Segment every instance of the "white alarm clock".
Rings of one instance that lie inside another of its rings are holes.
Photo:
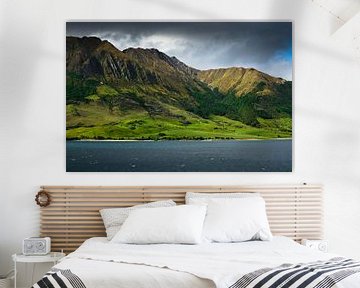
[[[39,238],[41,237],[31,237],[23,240],[23,251],[22,251],[24,255],[45,255],[49,253],[51,249],[51,238],[49,237]]]
[[[323,240],[313,240],[303,239],[301,242],[301,244],[309,248],[323,252],[327,252],[328,248],[328,244],[327,241]]]

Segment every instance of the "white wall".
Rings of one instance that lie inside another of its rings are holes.
[[[360,66],[347,42],[339,44],[330,33],[341,24],[332,16],[309,0],[251,0],[195,1],[153,0],[106,0],[63,1],[37,0],[2,0],[0,4],[0,122],[1,136],[0,191],[0,274],[7,271],[11,266],[10,254],[19,251],[23,237],[38,235],[39,208],[34,204],[34,196],[41,184],[124,185],[191,185],[212,184],[221,185],[263,183],[321,183],[325,185],[325,236],[329,241],[331,251],[353,257],[360,258],[360,179],[360,99],[359,86]],[[148,173],[65,173],[65,21],[71,19],[111,19],[118,20],[130,19],[293,19],[295,24],[294,42],[295,46],[294,145],[294,173]]]

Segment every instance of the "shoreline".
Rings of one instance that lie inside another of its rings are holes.
[[[292,138],[272,138],[264,139],[252,138],[248,138],[246,139],[208,139],[198,140],[196,139],[192,140],[184,139],[164,140],[158,139],[160,140],[154,140],[148,139],[144,140],[128,139],[130,140],[108,139],[101,139],[103,140],[95,139],[66,139],[66,142],[74,141],[75,142],[157,142],[162,141],[162,142],[166,141],[170,142],[175,141],[182,141],[186,142],[195,141],[209,142],[222,141],[266,141],[270,140],[275,141],[292,140]]]

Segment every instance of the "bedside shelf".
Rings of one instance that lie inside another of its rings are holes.
[[[43,255],[38,255],[34,256],[32,255],[16,254],[12,255],[12,259],[14,263],[14,269],[15,273],[14,278],[14,288],[18,287],[17,286],[17,263],[33,263],[34,265],[37,263],[51,263],[51,262],[55,265],[59,260],[66,256],[66,254],[65,253],[55,252],[50,252],[49,254]],[[31,278],[31,282],[33,282],[34,266],[33,266]],[[31,283],[32,286],[35,283]]]
[[[57,252],[50,252],[49,254],[43,255],[34,255],[14,254],[12,257],[12,258],[14,262],[23,263],[37,263],[48,262],[52,262],[56,263],[58,261],[62,258],[65,257],[65,253]]]

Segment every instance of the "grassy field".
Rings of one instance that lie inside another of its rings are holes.
[[[71,104],[67,106],[67,139],[102,139],[125,140],[177,140],[181,139],[188,140],[217,139],[260,139],[291,138],[292,126],[290,118],[268,119],[258,118],[259,127],[255,127],[247,125],[239,121],[232,120],[226,117],[210,115],[208,119],[202,118],[192,113],[178,109],[173,106],[168,106],[169,115],[167,117],[159,116],[150,116],[146,111],[142,110],[128,112],[115,110],[109,112],[108,108],[100,105],[88,104]]]

